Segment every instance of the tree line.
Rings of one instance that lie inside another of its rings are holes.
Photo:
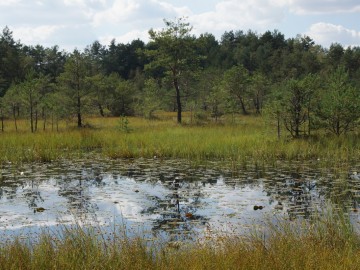
[[[210,32],[197,36],[192,34],[192,27],[183,17],[172,21],[164,20],[164,28],[157,31],[150,28],[148,44],[138,39],[126,44],[112,40],[108,46],[96,41],[89,45],[82,51],[65,52],[56,45],[47,49],[40,45],[28,46],[14,40],[11,30],[5,26],[0,36],[0,108],[1,130],[5,131],[4,120],[12,118],[16,129],[18,117],[29,119],[30,130],[35,133],[39,128],[46,129],[49,125],[53,130],[59,121],[65,119],[76,119],[78,127],[82,127],[84,115],[116,116],[123,115],[138,115],[152,119],[155,110],[177,111],[177,122],[182,123],[182,111],[191,111],[191,121],[200,121],[210,115],[216,122],[223,114],[261,114],[277,127],[279,137],[283,128],[294,137],[310,135],[313,130],[324,128],[337,135],[351,131],[359,124],[360,112],[360,47],[344,47],[338,43],[333,43],[328,49],[318,45],[308,36],[298,36],[287,39],[277,30],[258,34],[252,31],[226,31],[219,41]]]

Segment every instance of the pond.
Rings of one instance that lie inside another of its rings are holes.
[[[26,164],[19,167],[11,164],[2,165],[0,173],[0,235],[4,237],[37,235],[44,228],[54,230],[59,227],[76,224],[81,226],[88,225],[110,230],[118,226],[130,233],[140,233],[150,237],[159,236],[176,241],[196,238],[210,232],[241,234],[255,227],[266,226],[267,222],[282,218],[293,220],[308,218],[325,207],[329,200],[350,212],[353,222],[359,222],[358,205],[360,197],[360,180],[356,177],[350,177],[348,172],[340,173],[334,170],[321,168],[317,161],[288,163],[278,162],[270,166],[245,165],[233,171],[219,162],[207,162],[203,165],[192,166],[189,162],[182,160],[139,159],[133,160],[108,160],[95,158],[91,160],[62,161],[43,164]],[[359,169],[355,165],[351,172]]]

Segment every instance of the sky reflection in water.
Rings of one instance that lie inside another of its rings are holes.
[[[214,162],[209,162],[205,165],[195,169],[183,160],[139,160],[129,161],[120,160],[66,161],[45,164],[32,164],[17,168],[9,164],[2,167],[0,177],[0,230],[4,235],[21,234],[38,231],[42,228],[55,228],[61,224],[90,224],[110,229],[115,224],[132,229],[132,231],[153,234],[173,235],[176,240],[205,234],[207,230],[231,233],[242,233],[249,228],[256,226],[266,226],[266,222],[279,218],[293,219],[310,217],[315,211],[325,207],[326,201],[330,199],[350,209],[357,210],[360,191],[360,183],[344,174],[335,176],[333,172],[318,167],[316,163],[302,164],[291,164],[279,163],[274,166],[248,166],[233,172]],[[359,217],[354,210],[353,219],[357,221]],[[261,210],[253,210],[260,206]]]

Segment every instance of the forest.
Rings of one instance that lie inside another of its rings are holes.
[[[96,40],[82,51],[76,49],[72,52],[66,52],[57,45],[47,48],[41,45],[29,46],[14,39],[11,29],[5,26],[0,36],[0,107],[1,131],[6,132],[6,123],[13,122],[17,130],[17,119],[28,119],[31,133],[64,120],[75,121],[78,127],[84,127],[84,115],[101,116],[140,116],[150,119],[155,117],[154,112],[160,110],[177,112],[177,123],[183,123],[183,112],[190,112],[192,124],[200,124],[207,121],[222,122],[222,115],[263,115],[277,131],[279,136],[283,132],[295,138],[311,135],[312,131],[322,129],[338,136],[352,131],[359,125],[360,111],[360,47],[344,47],[335,41],[328,49],[318,45],[308,36],[298,36],[286,39],[283,34],[276,30],[259,34],[250,30],[246,31],[241,30],[225,32],[219,41],[210,32],[196,36],[192,34],[192,27],[183,17],[172,21],[164,20],[164,28],[160,30],[149,29],[149,43],[138,40],[125,44],[113,40],[107,46]]]
[[[318,45],[310,36],[286,37],[276,29],[259,34],[251,30],[226,31],[219,40],[211,33],[193,35],[193,27],[184,17],[164,21],[163,29],[149,29],[149,41],[135,40],[125,44],[112,40],[109,45],[95,41],[81,50],[65,51],[55,44],[51,47],[27,45],[14,38],[12,30],[6,26],[0,34],[0,185],[1,210],[0,269],[359,269],[360,233],[360,163],[360,45],[345,47],[336,41],[328,48]]]

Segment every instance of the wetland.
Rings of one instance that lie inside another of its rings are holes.
[[[357,133],[336,137],[319,133],[307,138],[292,139],[288,137],[277,138],[275,131],[266,127],[266,122],[258,117],[238,117],[235,122],[201,125],[174,125],[172,118],[152,121],[134,117],[128,119],[129,130],[118,129],[118,118],[92,118],[88,128],[79,129],[63,123],[59,127],[59,131],[27,132],[27,121],[19,121],[18,130],[10,130],[0,134],[0,269],[235,269],[289,269],[289,265],[295,265],[294,269],[325,269],[337,266],[355,270],[360,263],[358,253],[360,245],[359,229],[360,165],[358,161],[360,146]]]
[[[179,241],[194,240],[205,236],[209,232],[224,235],[236,235],[247,234],[250,230],[267,228],[268,222],[276,222],[280,219],[291,221],[312,219],[330,204],[349,214],[353,223],[359,223],[360,181],[352,174],[360,169],[355,164],[350,171],[343,172],[323,167],[317,160],[306,162],[276,162],[271,165],[244,164],[236,170],[231,169],[223,162],[209,161],[194,166],[191,162],[181,159],[119,159],[115,160],[97,157],[92,159],[64,160],[47,163],[36,163],[16,165],[10,163],[2,164],[0,178],[0,227],[3,237],[23,236],[28,237],[39,235],[45,228],[54,230],[58,227],[75,225],[98,227],[108,232],[117,227],[125,228],[128,235],[141,233],[148,238],[160,237],[169,241]]]

